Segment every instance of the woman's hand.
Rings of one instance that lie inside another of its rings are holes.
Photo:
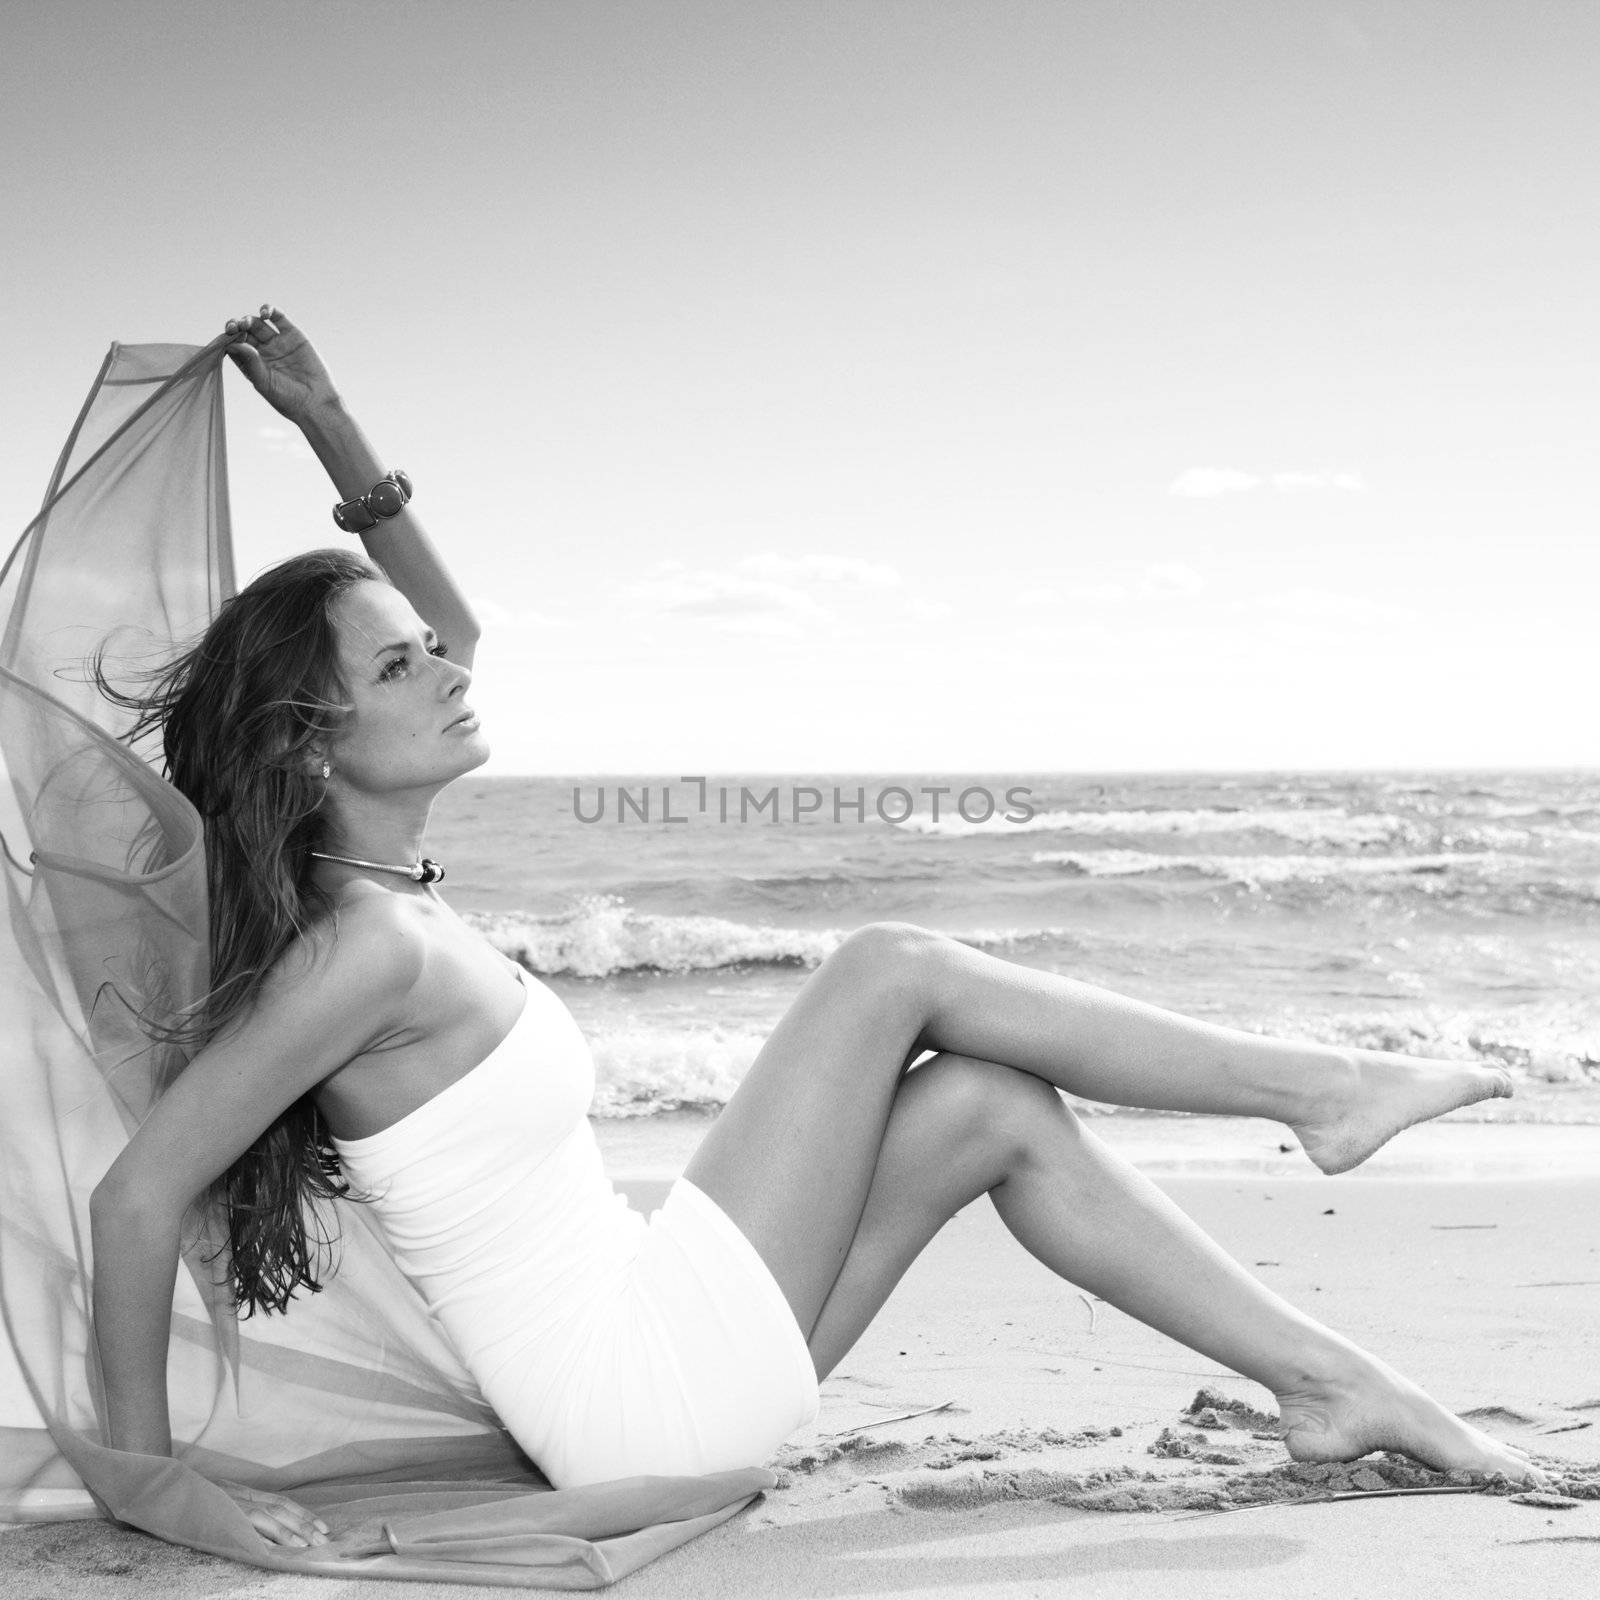
[[[255,1529],[271,1542],[299,1549],[329,1543],[329,1530],[326,1524],[306,1509],[284,1496],[224,1480],[214,1480],[244,1510]]]
[[[317,408],[337,401],[338,395],[325,365],[307,337],[277,307],[263,305],[259,313],[227,321],[225,331],[236,336],[236,342],[228,347],[229,356],[263,397],[280,413],[298,424]]]

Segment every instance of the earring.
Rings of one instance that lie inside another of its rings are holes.
[[[324,760],[321,767],[321,775],[324,781],[331,779],[331,764],[326,760]]]

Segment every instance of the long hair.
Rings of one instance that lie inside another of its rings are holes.
[[[196,808],[203,821],[209,907],[210,987],[186,1022],[161,1029],[161,1037],[193,1052],[251,1007],[272,967],[330,904],[312,882],[310,852],[321,842],[323,781],[311,750],[339,727],[348,712],[332,611],[337,599],[360,581],[389,581],[377,565],[347,550],[323,549],[296,556],[268,570],[223,604],[197,644],[155,670],[142,693],[119,690],[106,681],[103,653],[92,664],[101,693],[137,714],[127,742],[160,730],[166,776]],[[348,1194],[324,1122],[309,1093],[290,1106],[210,1187],[205,1200],[226,1213],[230,1277],[235,1305],[244,1312],[284,1310],[299,1287],[318,1292],[324,1251],[332,1246],[316,1204]]]

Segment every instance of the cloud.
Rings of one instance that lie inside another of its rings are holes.
[[[619,591],[618,600],[637,610],[669,620],[698,618],[723,633],[798,638],[837,626],[837,615],[810,592],[817,587],[860,592],[899,587],[903,579],[894,567],[853,556],[813,552],[791,557],[768,551],[739,558],[731,568],[703,569],[690,573],[678,562],[658,561],[637,581]],[[936,621],[952,613],[943,602],[921,599],[909,601],[905,613],[918,621]]]
[[[1206,467],[1185,469],[1169,486],[1168,493],[1177,497],[1206,498],[1269,487],[1278,492],[1333,490],[1356,492],[1365,488],[1358,474],[1340,471],[1281,471],[1262,476],[1233,469]]]
[[[623,590],[622,599],[649,612],[672,618],[700,618],[724,632],[796,637],[819,624],[832,623],[832,614],[803,590],[790,585],[724,571],[702,571],[688,577],[669,576],[637,582]]]
[[[779,582],[816,582],[845,584],[862,587],[898,587],[903,580],[897,570],[886,564],[870,562],[857,557],[811,553],[796,558],[766,552],[744,558],[736,563],[736,571],[755,578]]]
[[[1263,480],[1253,475],[1232,469],[1198,467],[1184,470],[1169,486],[1168,493],[1179,497],[1206,498],[1233,492],[1242,492],[1258,488]]]
[[[769,551],[740,558],[731,569],[704,569],[691,573],[676,561],[657,561],[641,579],[621,590],[618,599],[637,609],[670,619],[690,617],[704,620],[723,632],[797,638],[835,624],[837,616],[809,592],[815,585],[857,591],[898,587],[903,581],[895,567],[851,556],[820,553],[786,556]],[[909,603],[907,614],[920,621],[934,621],[951,613],[942,601],[917,600]]]

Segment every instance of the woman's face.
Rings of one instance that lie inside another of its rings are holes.
[[[379,581],[361,581],[342,594],[334,604],[333,616],[338,635],[341,669],[353,710],[331,742],[327,755],[338,782],[368,793],[437,788],[486,761],[490,749],[465,698],[471,671],[448,658],[449,640],[439,640],[396,588]]]

